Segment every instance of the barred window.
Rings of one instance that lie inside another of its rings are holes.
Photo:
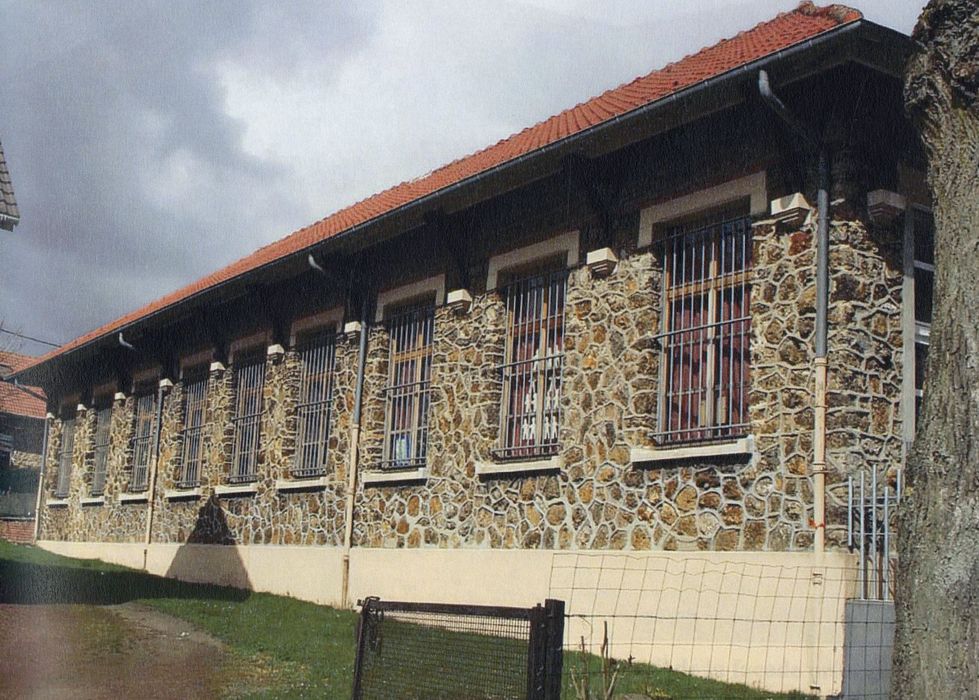
[[[92,496],[103,495],[105,483],[108,453],[110,444],[110,431],[112,408],[111,404],[98,408],[96,415],[96,422],[94,440],[94,465],[90,490]]]
[[[260,350],[236,358],[234,372],[235,394],[234,412],[232,421],[234,428],[232,467],[229,481],[233,483],[242,483],[255,481],[257,477],[257,461],[260,439],[261,419],[263,408],[263,390],[265,374],[265,353]]]
[[[567,270],[561,270],[525,277],[512,282],[503,289],[507,312],[507,328],[504,363],[501,367],[503,388],[499,447],[494,455],[502,459],[535,457],[556,454],[559,448],[559,431],[561,419],[560,401],[564,352],[564,307],[566,291]]]
[[[208,377],[206,367],[199,367],[186,372],[184,378],[182,448],[181,473],[177,483],[178,488],[193,488],[199,485],[203,447],[203,441],[205,424]]]
[[[58,498],[65,498],[69,495],[75,428],[75,418],[63,420],[61,442],[58,457],[58,470],[57,481],[54,496]]]
[[[669,231],[662,244],[662,284],[663,294],[661,346],[661,381],[657,439],[660,443],[675,443],[741,436],[748,430],[747,390],[750,367],[750,289],[748,276],[751,265],[752,245],[750,218],[729,214],[674,227]]]
[[[382,468],[394,469],[420,467],[426,465],[428,419],[430,400],[430,386],[432,362],[432,344],[434,332],[434,305],[429,303],[408,308],[390,318],[387,323],[390,338],[389,355],[389,381],[385,389],[385,442]]]
[[[335,353],[335,332],[321,331],[301,338],[298,346],[301,371],[297,419],[298,427],[296,456],[292,472],[293,477],[306,478],[321,475],[326,472],[328,448],[332,415],[333,377]]]
[[[150,390],[137,396],[136,403],[135,426],[133,442],[133,464],[132,477],[129,487],[129,492],[137,492],[146,490],[148,486],[148,474],[152,451],[152,445],[155,432],[156,394]]]

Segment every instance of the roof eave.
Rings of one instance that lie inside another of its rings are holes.
[[[275,272],[304,267],[306,256],[351,248],[364,249],[394,237],[421,224],[425,215],[437,209],[450,213],[556,173],[566,156],[577,153],[594,158],[744,101],[743,83],[764,68],[771,74],[774,87],[794,82],[852,60],[893,77],[899,77],[912,41],[907,36],[860,18],[712,77],[433,192],[340,233],[207,288],[22,371],[13,376],[29,383],[43,385],[51,366],[108,343],[114,345],[117,332],[127,332],[160,319],[176,317],[204,299],[220,296],[231,298],[239,295],[228,291],[276,276]]]

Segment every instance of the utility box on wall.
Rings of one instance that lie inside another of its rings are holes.
[[[874,600],[851,600],[846,603],[845,614],[844,671],[843,698],[888,697],[890,689],[892,657],[895,627],[895,608],[893,602]]]

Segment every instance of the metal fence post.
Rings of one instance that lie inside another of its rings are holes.
[[[530,609],[529,622],[529,633],[527,663],[527,673],[528,679],[526,700],[545,700],[545,678],[547,630],[545,609],[539,604]]]
[[[562,684],[563,666],[564,613],[565,609],[564,600],[546,599],[544,607],[547,630],[546,639],[545,670],[545,689],[544,696],[545,700],[560,700]]]
[[[363,601],[359,602],[362,607],[357,626],[356,635],[356,651],[354,673],[352,697],[356,700],[361,697],[361,685],[364,657],[366,618],[372,614],[372,609],[373,603],[379,599],[375,597],[369,597]]]

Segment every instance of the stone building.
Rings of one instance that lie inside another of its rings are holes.
[[[846,562],[846,475],[862,471],[886,475],[901,465],[911,435],[927,331],[930,231],[920,149],[902,113],[900,76],[909,41],[844,7],[803,6],[594,98],[475,154],[357,203],[54,351],[18,375],[43,386],[50,398],[40,540],[56,551],[106,558],[185,578],[231,583],[345,605],[366,594],[466,602],[525,603],[546,596],[554,558],[561,551],[788,562],[801,567]],[[820,214],[827,221],[828,284],[818,283]],[[820,298],[826,299],[826,353],[819,352]]]

